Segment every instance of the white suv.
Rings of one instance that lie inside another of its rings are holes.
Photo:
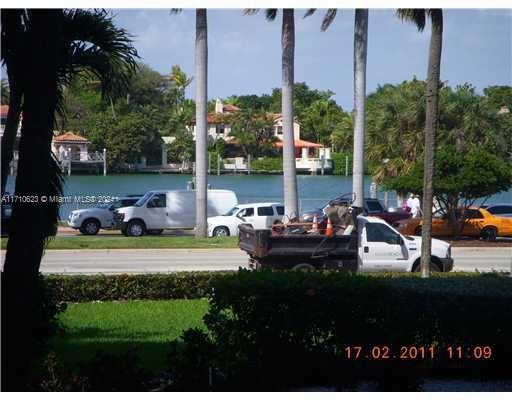
[[[238,236],[238,227],[240,224],[247,223],[252,225],[254,229],[271,229],[273,223],[277,220],[282,220],[284,216],[284,205],[279,203],[252,203],[248,204],[239,204],[234,207],[227,213],[223,215],[208,218],[208,232],[209,236]]]
[[[96,207],[75,210],[70,213],[68,220],[68,225],[73,228],[79,230],[82,234],[89,235],[96,235],[100,229],[114,229],[119,228],[114,220],[114,211],[121,207],[126,207],[135,204],[142,195],[130,195],[132,196],[121,197],[112,202],[103,204]]]

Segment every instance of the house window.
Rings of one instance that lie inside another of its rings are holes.
[[[225,126],[223,125],[216,125],[216,133],[219,134],[224,134],[225,132]]]
[[[284,126],[281,125],[277,126],[277,133],[278,135],[282,135],[283,133],[283,127]]]

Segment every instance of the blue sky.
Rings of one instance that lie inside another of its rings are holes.
[[[279,87],[281,78],[280,21],[266,22],[263,13],[245,17],[240,10],[209,9],[208,13],[209,43],[209,73],[208,98],[224,98],[234,94],[256,94],[269,93],[273,87]],[[444,38],[441,79],[452,86],[468,82],[476,86],[479,91],[490,85],[512,85],[512,10],[445,10]],[[296,10],[295,81],[305,81],[311,88],[332,90],[338,103],[345,109],[351,110],[353,101],[353,10],[342,10],[326,33],[319,30],[324,10],[318,10],[316,15],[303,19],[304,10]],[[370,94],[379,84],[398,83],[416,76],[420,79],[425,79],[430,27],[420,34],[412,24],[400,22],[391,10],[370,10],[368,44],[367,90]],[[176,16],[167,10],[136,10],[116,10],[116,22],[134,35],[135,44],[143,61],[161,73],[169,73],[172,65],[178,64],[190,75],[194,76],[195,11],[185,10]],[[188,97],[194,97],[194,82],[187,92]]]

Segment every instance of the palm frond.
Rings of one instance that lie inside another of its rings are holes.
[[[66,82],[70,76],[79,71],[84,71],[100,80],[103,96],[113,96],[120,90],[127,87],[130,78],[137,68],[136,61],[139,57],[133,44],[131,35],[125,30],[115,26],[111,15],[102,10],[76,10],[65,10],[65,18],[60,75],[61,81]]]
[[[417,29],[421,32],[425,28],[426,20],[426,13],[429,11],[425,9],[397,9],[396,14],[402,21],[406,21],[411,22],[416,25]]]
[[[335,9],[329,9],[327,10],[322,22],[321,29],[321,31],[326,31],[333,21],[336,16],[337,12],[337,9],[333,8]]]
[[[316,12],[317,9],[315,8],[311,8],[307,10],[303,17],[304,18],[306,18],[312,15]]]
[[[248,9],[244,9],[243,12],[244,15],[253,15],[258,13],[259,11],[259,9],[255,8],[246,8]]]
[[[266,9],[265,12],[265,16],[268,21],[274,21],[277,16],[278,10],[279,9]]]

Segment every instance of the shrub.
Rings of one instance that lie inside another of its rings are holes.
[[[229,272],[182,272],[184,273],[164,274],[116,275],[99,275],[87,276],[79,275],[75,276],[49,275],[45,277],[45,285],[51,289],[53,294],[58,301],[75,302],[125,300],[143,299],[154,300],[203,298],[207,296],[211,279],[216,276],[227,274]]]
[[[283,162],[282,158],[278,157],[266,157],[259,159],[255,159],[251,161],[251,171],[260,172],[258,171],[265,172],[281,172],[283,169]]]
[[[498,376],[506,374],[512,351],[508,339],[512,333],[512,280],[493,275],[473,277],[461,276],[435,277],[424,281],[417,276],[395,277],[349,275],[341,273],[284,273],[264,271],[258,272],[241,271],[237,274],[223,276],[212,281],[210,308],[204,319],[211,337],[204,336],[199,346],[198,335],[192,335],[190,340],[184,335],[186,358],[192,366],[201,354],[191,355],[194,348],[203,349],[212,339],[214,351],[206,355],[202,362],[217,372],[213,374],[215,389],[261,390],[297,388],[301,386],[330,385],[349,387],[360,381],[375,380],[383,390],[411,389],[420,384],[421,378],[430,374],[441,376]],[[490,360],[448,359],[447,346],[463,347],[465,355],[471,355],[470,347],[491,345],[493,356]],[[400,359],[401,346],[434,347],[436,354],[434,358]],[[347,346],[362,346],[364,356],[356,360],[347,359]],[[376,346],[381,355],[389,348],[389,359],[371,360],[370,350]],[[204,367],[202,378],[196,375],[195,379],[206,380]]]
[[[348,175],[352,175],[352,153],[331,153],[331,157],[333,164],[333,169],[332,173],[335,175],[345,175],[346,159],[348,155]]]
[[[33,383],[31,389],[50,392],[61,391],[91,391],[95,392],[106,391],[140,391],[148,389],[150,376],[141,366],[141,361],[132,349],[119,355],[115,355],[98,352],[90,362],[80,365],[76,371],[65,368],[59,361],[55,353],[49,353],[43,362],[44,370],[39,380]]]

